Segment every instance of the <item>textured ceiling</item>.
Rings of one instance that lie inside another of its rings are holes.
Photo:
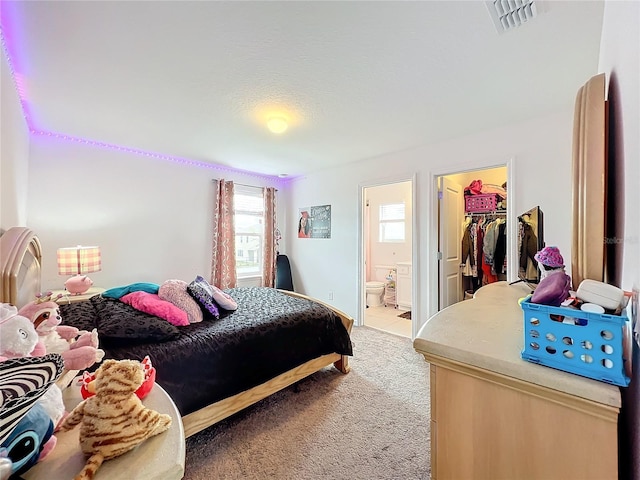
[[[311,2],[135,1],[2,1],[3,36],[24,95],[31,124],[35,129],[271,175],[296,176],[342,163],[365,159],[536,117],[573,105],[577,89],[597,71],[603,4],[595,1],[537,2],[542,13],[518,29],[498,34],[482,1],[315,1]],[[279,111],[290,120],[289,130],[277,137],[265,128],[267,115]]]

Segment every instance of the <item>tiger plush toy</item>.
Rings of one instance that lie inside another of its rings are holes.
[[[148,438],[166,431],[171,426],[171,417],[165,414],[161,414],[144,406],[135,393],[144,380],[144,370],[140,362],[132,360],[117,360],[108,359],[98,368],[95,375],[95,395],[84,400],[74,408],[62,424],[60,431],[69,430],[80,424],[79,440],[82,451],[88,458],[83,469],[73,480],[92,479],[104,461],[118,456],[134,448]]]

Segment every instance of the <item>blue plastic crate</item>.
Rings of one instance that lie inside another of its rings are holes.
[[[522,352],[522,358],[528,361],[619,386],[629,386],[630,380],[625,374],[624,342],[624,328],[629,320],[625,314],[620,316],[587,312],[567,307],[555,307],[531,303],[528,297],[521,304],[524,314],[524,348]]]

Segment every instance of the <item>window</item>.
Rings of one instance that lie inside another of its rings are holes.
[[[384,243],[405,242],[405,203],[395,203],[393,204],[381,204],[379,214],[379,241]]]
[[[261,276],[263,268],[264,222],[264,209],[263,190],[259,187],[244,186],[236,184],[234,188],[234,209],[236,256],[236,271],[238,278]]]

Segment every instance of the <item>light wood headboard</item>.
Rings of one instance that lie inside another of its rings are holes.
[[[0,238],[0,259],[1,277],[0,302],[9,303],[19,308],[35,299],[36,294],[41,293],[41,269],[42,251],[40,241],[33,231],[26,227],[11,227]]]

